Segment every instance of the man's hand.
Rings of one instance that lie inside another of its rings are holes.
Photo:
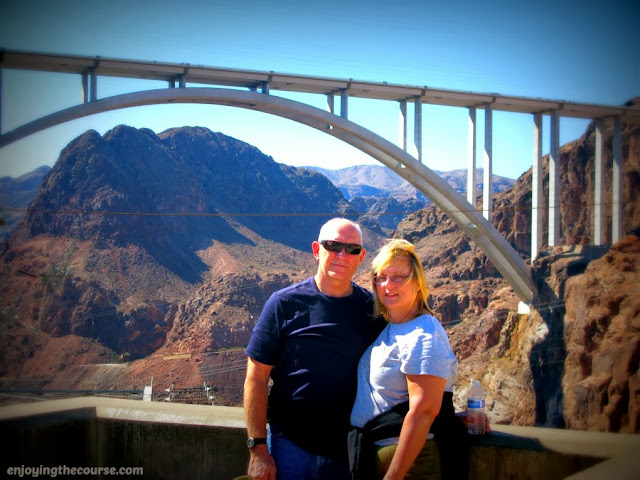
[[[275,463],[268,451],[267,445],[261,444],[253,448],[250,453],[250,458],[248,471],[248,475],[251,479],[262,480],[276,480],[276,468]]]
[[[267,433],[266,421],[268,396],[268,384],[271,371],[273,367],[259,362],[249,357],[244,387],[244,410],[248,436],[256,438],[267,438]],[[250,454],[248,473],[249,478],[263,480],[275,480],[276,465],[269,452],[266,444],[260,444],[249,450]]]

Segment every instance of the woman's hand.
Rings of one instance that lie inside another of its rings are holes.
[[[466,426],[468,426],[468,413],[465,409],[465,411],[458,412],[457,411],[455,415],[461,418]],[[485,434],[491,434],[492,432],[490,426],[490,422],[488,417],[485,413],[484,418],[485,416]]]

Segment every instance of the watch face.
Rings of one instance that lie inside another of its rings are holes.
[[[249,437],[247,440],[247,445],[249,449],[251,449],[260,444],[266,444],[268,439],[264,438],[259,438]]]

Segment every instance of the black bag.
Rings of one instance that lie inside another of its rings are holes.
[[[396,405],[389,411],[379,415],[367,423],[363,428],[353,427],[348,434],[348,448],[350,469],[352,480],[371,480],[377,476],[374,470],[376,449],[374,442],[387,438],[399,436],[405,416],[409,408],[409,401]],[[430,432],[434,434],[434,439],[437,443],[441,462],[442,480],[464,480],[468,478],[469,459],[467,430],[462,420],[455,415],[451,392],[444,392],[441,408],[431,427]]]

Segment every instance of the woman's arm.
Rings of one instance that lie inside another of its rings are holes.
[[[397,448],[384,480],[390,480],[403,479],[417,457],[424,445],[432,423],[439,412],[447,379],[430,375],[406,375],[409,397],[409,411],[405,417],[401,431]]]

